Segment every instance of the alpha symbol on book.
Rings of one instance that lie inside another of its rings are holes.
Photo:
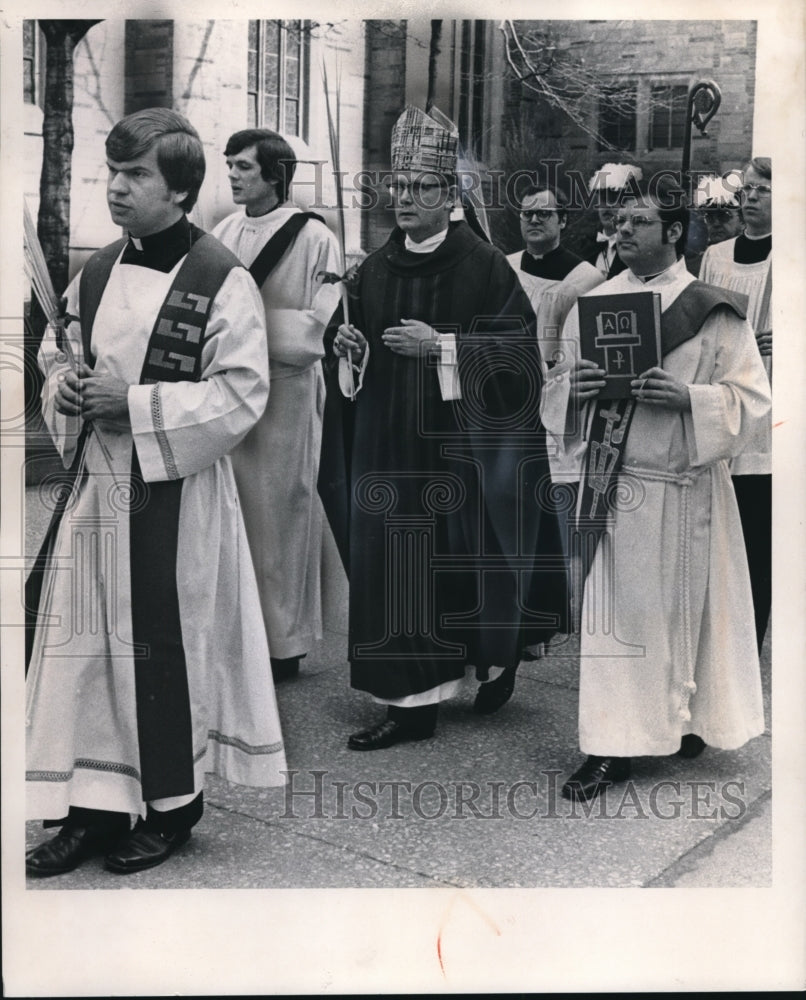
[[[632,310],[623,310],[616,312],[600,312],[596,318],[597,333],[594,345],[605,352],[605,369],[608,373],[613,372],[625,376],[636,375],[634,368],[634,348],[640,344],[641,339],[638,330],[637,313]]]

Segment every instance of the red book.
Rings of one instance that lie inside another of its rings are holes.
[[[606,372],[606,386],[600,391],[599,399],[618,399],[631,397],[631,381],[648,369],[661,364],[661,296],[651,291],[629,293],[583,296],[578,299],[581,359],[593,361]]]

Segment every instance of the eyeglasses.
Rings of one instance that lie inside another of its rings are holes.
[[[532,220],[543,221],[548,221],[552,216],[556,214],[556,210],[540,209],[534,209],[532,210],[521,210],[519,214],[524,221]]]
[[[399,197],[406,193],[410,194],[413,198],[420,195],[437,189],[444,188],[444,185],[437,182],[430,183],[423,181],[415,180],[411,182],[394,182],[387,185],[387,190],[392,197]]]
[[[707,209],[703,210],[702,214],[705,221],[706,225],[713,224],[720,222],[722,223],[732,221],[738,217],[738,208],[729,209]]]
[[[632,228],[641,228],[650,226],[662,221],[659,219],[651,219],[645,216],[639,215],[633,215],[629,216],[620,214],[615,217],[614,223],[616,227],[621,227],[626,224],[630,224]]]
[[[752,192],[756,192],[758,196],[767,196],[771,195],[771,185],[748,183],[743,185],[740,189],[741,194],[746,197],[750,195]]]

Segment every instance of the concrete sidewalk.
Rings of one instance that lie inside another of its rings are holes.
[[[205,794],[207,809],[190,842],[160,868],[128,877],[106,873],[100,860],[90,860],[72,873],[52,879],[27,879],[30,889],[356,887],[766,887],[771,885],[771,743],[769,731],[734,753],[707,749],[698,759],[638,758],[631,782],[613,787],[587,811],[560,798],[559,786],[581,759],[576,745],[578,648],[575,640],[559,636],[546,659],[520,666],[514,698],[493,717],[476,717],[471,710],[475,687],[442,707],[436,739],[368,753],[347,750],[347,735],[383,715],[370,699],[350,690],[346,653],[346,585],[339,568],[331,564],[326,605],[327,635],[304,662],[299,678],[278,685],[277,693],[292,780],[286,789],[250,790],[211,778]],[[770,650],[767,642],[762,660],[766,718],[770,718]],[[31,542],[41,529],[35,492],[29,491]],[[40,823],[27,825],[28,847],[44,839]]]

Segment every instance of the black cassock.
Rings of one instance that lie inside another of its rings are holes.
[[[396,228],[386,245],[363,261],[350,294],[350,321],[367,337],[370,353],[362,388],[353,402],[341,394],[332,342],[342,317],[339,309],[325,334],[327,389],[319,488],[350,582],[349,647],[352,686],[384,699],[397,699],[463,676],[468,663],[476,666],[479,679],[486,679],[488,667],[516,665],[524,645],[542,641],[567,627],[566,580],[556,516],[550,505],[550,476],[539,406],[542,378],[533,310],[505,256],[461,223],[452,223],[444,243],[430,255],[405,251],[403,233]],[[411,358],[393,353],[380,339],[384,329],[405,319],[420,319],[442,333],[456,334],[461,400],[442,400],[435,358]]]

